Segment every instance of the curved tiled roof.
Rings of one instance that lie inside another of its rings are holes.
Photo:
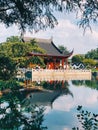
[[[72,52],[71,53],[63,54],[62,53],[56,46],[53,42],[52,39],[41,39],[29,37],[24,37],[24,42],[29,42],[34,39],[35,40],[37,45],[41,48],[43,48],[46,52],[47,55],[52,56],[65,56],[69,57],[69,56]],[[36,54],[32,52],[32,54],[37,55],[38,55],[38,53]],[[40,53],[40,55],[41,55],[41,54]]]

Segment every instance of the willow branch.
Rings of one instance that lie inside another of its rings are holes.
[[[14,6],[11,7],[3,8],[0,9],[0,13],[3,12],[8,11],[6,10],[14,9],[16,7]]]

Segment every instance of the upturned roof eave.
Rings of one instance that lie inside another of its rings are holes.
[[[28,53],[28,56],[38,56],[47,57],[60,58],[69,58],[73,53],[73,49],[69,54],[65,55],[61,54],[63,55],[58,55],[46,54],[34,53],[32,52]]]

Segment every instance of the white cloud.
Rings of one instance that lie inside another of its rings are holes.
[[[65,46],[70,50],[74,48],[75,52],[73,53],[87,53],[85,52],[92,50],[90,49],[95,49],[97,46],[98,36],[98,32],[94,30],[92,34],[90,31],[90,30],[85,32],[85,35],[83,35],[83,29],[81,29],[76,25],[69,20],[71,19],[59,19],[59,24],[53,29],[49,29],[46,31],[41,31],[35,34],[31,34],[27,32],[26,35],[27,37],[28,35],[34,37],[47,38],[51,38],[51,36],[53,36],[53,40],[54,42],[57,46],[61,44]]]
[[[0,31],[1,29],[0,34],[0,42],[2,42],[6,41],[6,38],[12,36],[16,35],[14,36],[18,35],[16,36],[20,35],[20,33],[17,27],[18,26],[13,25],[12,27],[6,28],[4,24],[0,24]]]
[[[32,34],[28,32],[26,32],[25,36],[29,36],[33,37],[42,38],[50,39],[52,36],[54,42],[57,46],[61,44],[65,46],[70,50],[72,50],[74,47],[74,53],[87,53],[85,52],[92,50],[90,49],[95,49],[98,45],[98,30],[94,29],[92,34],[91,32],[87,30],[84,36],[83,33],[83,29],[80,29],[75,23],[73,18],[72,20],[72,15],[67,16],[61,15],[63,16],[59,16],[58,22],[60,23],[53,29],[48,29],[45,31],[40,31],[37,33],[32,33]],[[5,25],[0,25],[0,27],[2,31],[0,33],[0,42],[3,41],[5,41],[6,38],[13,35],[18,35],[20,34],[17,27],[15,26],[13,26],[7,29],[3,26]]]

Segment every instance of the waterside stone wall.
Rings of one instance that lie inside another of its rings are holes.
[[[44,81],[55,80],[60,80],[58,81],[63,80],[91,80],[91,70],[56,70],[42,69],[43,70],[39,69],[39,70],[32,69],[32,81],[37,81],[35,80],[39,81],[37,80],[41,81],[46,80]]]

